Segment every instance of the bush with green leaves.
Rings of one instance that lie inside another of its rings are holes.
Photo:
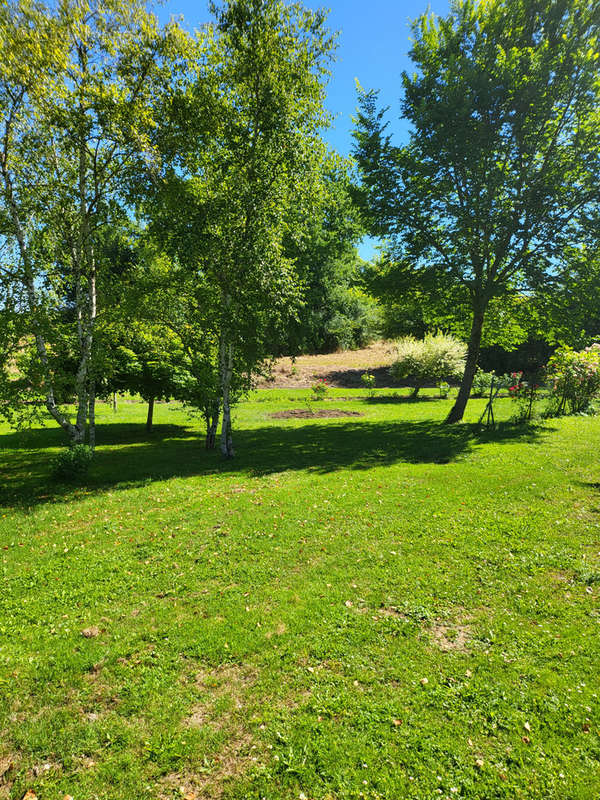
[[[465,344],[453,336],[438,333],[426,335],[422,341],[410,336],[404,337],[396,342],[396,359],[390,370],[393,377],[399,380],[406,380],[412,383],[413,387],[412,397],[416,398],[420,389],[426,383],[439,384],[441,380],[460,379],[464,371],[467,348]]]
[[[549,361],[547,367],[547,377],[550,383],[554,403],[557,414],[563,414],[569,410],[573,413],[578,413],[586,410],[594,398],[600,395],[600,343],[595,343],[581,351],[576,351],[566,345],[557,349]]]
[[[85,477],[86,476],[93,457],[93,450],[88,445],[82,444],[76,444],[64,450],[56,456],[53,462],[53,468],[52,473],[55,478],[59,479],[72,480]]]
[[[493,380],[497,383],[495,372],[486,372],[479,367],[478,367],[474,376],[471,391],[471,397],[486,397],[489,395]]]

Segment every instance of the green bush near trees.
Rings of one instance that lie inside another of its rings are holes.
[[[549,361],[547,368],[547,377],[550,383],[557,414],[561,414],[570,410],[572,414],[585,411],[593,400],[600,394],[600,344],[596,343],[580,351],[576,351],[568,347],[559,348]]]
[[[413,387],[412,399],[417,397],[420,389],[428,383],[437,384],[444,379],[456,379],[461,377],[464,371],[466,354],[466,345],[454,337],[440,333],[426,335],[424,339],[420,340],[410,336],[402,338],[396,342],[396,356],[390,371],[395,379],[409,381]]]

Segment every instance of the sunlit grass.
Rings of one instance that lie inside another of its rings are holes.
[[[108,405],[99,408],[98,454],[85,485],[55,484],[50,477],[50,460],[62,443],[56,428],[0,436],[0,549],[3,583],[0,599],[0,796],[21,799],[29,788],[41,798],[231,798],[435,798],[597,798],[600,791],[599,687],[600,498],[598,473],[600,418],[567,418],[524,427],[505,424],[513,410],[508,399],[498,403],[499,428],[483,432],[475,425],[485,401],[471,401],[466,424],[449,427],[441,424],[451,402],[432,398],[414,403],[395,397],[366,400],[364,390],[335,390],[323,405],[358,410],[363,416],[350,419],[274,420],[271,412],[305,406],[310,391],[275,390],[256,393],[235,412],[237,458],[232,463],[204,450],[201,426],[175,405],[158,404],[154,434],[144,433],[145,407],[124,402],[115,416]]]

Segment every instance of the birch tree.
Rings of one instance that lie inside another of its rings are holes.
[[[128,195],[132,175],[151,159],[148,134],[154,123],[148,112],[157,82],[168,80],[168,64],[178,38],[175,27],[161,32],[156,20],[138,0],[97,1],[65,0],[56,7],[20,1],[4,5],[0,19],[1,52],[0,59],[0,196],[6,221],[5,234],[18,256],[12,279],[24,286],[25,308],[33,350],[30,366],[39,378],[40,399],[51,416],[65,430],[71,443],[83,443],[87,430],[90,447],[95,445],[95,378],[93,370],[94,333],[97,322],[99,284],[103,281],[96,243],[98,232],[129,214]],[[58,383],[69,387],[75,399],[75,416],[73,420],[57,396]],[[72,365],[71,375],[58,374],[65,362]]]
[[[333,45],[322,13],[308,11],[297,3],[286,4],[271,0],[230,0],[211,7],[215,20],[198,38],[193,77],[185,91],[165,100],[164,116],[171,124],[169,135],[161,141],[163,181],[152,203],[153,229],[162,242],[193,277],[199,305],[208,300],[207,337],[214,337],[221,413],[221,451],[226,458],[234,455],[231,418],[232,386],[251,382],[269,351],[267,336],[274,323],[281,323],[299,298],[298,282],[292,259],[284,256],[283,237],[290,233],[291,205],[318,203],[326,149],[319,132],[329,121],[323,106],[327,69]]]

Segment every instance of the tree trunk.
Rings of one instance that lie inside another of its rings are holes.
[[[155,398],[151,396],[148,401],[148,408],[146,424],[146,432],[152,432],[153,428],[153,420],[154,406]]]
[[[231,343],[226,343],[222,336],[220,346],[220,355],[219,353],[223,414],[221,428],[221,449],[222,455],[226,458],[232,458],[235,454],[233,447],[231,418],[230,397],[230,392],[231,380],[233,372],[233,349]]]
[[[112,401],[112,407],[113,413],[117,414],[118,409],[117,398],[117,394],[113,392]]]
[[[89,446],[93,452],[95,449],[96,440],[95,419],[95,404],[96,400],[95,391],[95,382],[93,379],[90,384],[89,397],[89,410],[88,414],[89,424]]]
[[[217,431],[220,415],[220,410],[218,404],[207,410],[206,417],[207,432],[206,433],[206,450],[214,450],[216,446],[216,439]]]
[[[411,392],[410,399],[417,399],[418,394],[420,390],[421,386],[417,384],[413,387],[413,391]]]
[[[468,347],[464,373],[458,394],[454,405],[446,418],[446,423],[454,423],[462,420],[464,413],[470,394],[479,356],[484,316],[484,307],[475,309],[472,324]]]
[[[38,307],[36,295],[34,271],[26,236],[25,229],[22,223],[10,173],[7,164],[7,153],[5,148],[0,155],[0,169],[3,178],[4,192],[18,245],[23,266],[24,282],[25,290],[30,313],[32,317],[36,350],[42,369],[45,397],[45,406],[49,413],[68,435],[72,442],[77,433],[76,429],[66,415],[62,413],[56,403],[46,344],[38,316]]]

